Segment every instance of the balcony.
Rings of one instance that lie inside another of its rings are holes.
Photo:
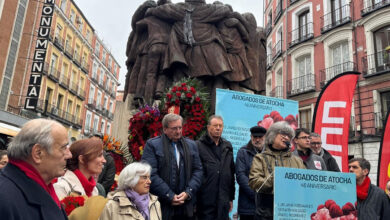
[[[89,98],[88,101],[87,105],[91,108],[93,108],[93,110],[96,106],[96,102],[93,98]]]
[[[116,97],[116,92],[114,91],[111,92],[111,97],[115,99]]]
[[[99,82],[100,87],[103,88],[104,88],[104,81],[101,79],[103,78],[101,75]]]
[[[272,59],[273,61],[277,59],[282,53],[282,42],[284,41],[280,40],[279,40],[273,48],[272,51]]]
[[[339,74],[348,71],[355,71],[356,69],[356,64],[353,62],[349,61],[347,62],[341,63],[322,70],[320,70],[320,87],[323,88],[327,82]]]
[[[362,4],[361,15],[362,17],[367,15],[373,12],[386,7],[390,6],[390,0],[365,0],[360,3]]]
[[[292,79],[287,82],[287,94],[288,96],[292,96],[308,92],[315,91],[315,75],[311,73],[309,73],[309,74],[297,77]]]
[[[81,67],[81,69],[84,73],[88,74],[89,72],[89,64],[84,60],[82,60]]]
[[[65,49],[64,48],[64,40],[58,35],[56,35],[54,39],[54,42],[53,42],[55,46],[59,48],[61,50]]]
[[[368,77],[378,75],[389,72],[390,70],[390,50],[383,50],[370,55],[368,55],[362,58],[363,70],[363,75],[364,77]]]
[[[100,103],[97,103],[96,105],[96,109],[99,113],[100,112],[102,111],[102,107]]]
[[[283,86],[276,86],[272,91],[271,89],[270,96],[272,97],[279,98],[283,98]]]
[[[65,54],[69,59],[73,59],[73,50],[70,44],[68,43],[66,43],[65,46]]]
[[[85,91],[80,87],[78,87],[77,94],[77,95],[80,99],[84,101],[85,99]]]
[[[110,92],[109,85],[106,81],[104,84],[104,89],[108,94]]]
[[[270,20],[266,25],[265,30],[266,36],[267,38],[272,31],[272,20]]]
[[[276,24],[280,18],[283,12],[283,0],[279,0],[275,10],[274,9],[275,20],[274,18],[274,23]]]
[[[91,80],[96,83],[98,83],[97,77],[97,73],[96,72],[92,74],[92,76]]]
[[[321,33],[324,33],[342,25],[343,25],[351,21],[351,17],[350,6],[348,3],[347,5],[345,5],[340,8],[335,9],[335,10],[328,13],[321,17]]]
[[[48,73],[48,77],[56,82],[58,82],[60,73],[56,68],[53,67],[55,66],[51,66]]]
[[[75,126],[75,127],[79,129],[80,128],[81,128],[83,123],[83,119],[82,119],[79,117],[74,116],[73,119],[73,123]]]
[[[108,110],[105,108],[103,108],[102,113],[103,116],[108,117]]]
[[[75,64],[79,67],[81,67],[81,58],[78,52],[76,50],[73,55],[73,60]]]
[[[298,29],[293,30],[290,32],[288,37],[290,41],[289,42],[289,47],[292,47],[298,44],[310,39],[314,37],[313,27],[313,23],[311,22],[296,28]]]
[[[60,86],[61,86],[66,89],[69,87],[69,79],[66,75],[62,74],[60,76],[59,82]]]
[[[289,0],[289,6],[290,6],[295,3],[299,1],[300,0]]]
[[[70,83],[69,91],[74,95],[77,95],[78,87],[78,83],[73,81]]]
[[[267,61],[266,59],[267,63],[266,62],[267,65],[267,70],[269,70],[272,66],[273,64],[272,55],[270,54],[267,55]]]

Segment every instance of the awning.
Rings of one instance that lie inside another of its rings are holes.
[[[16,135],[20,130],[20,128],[10,125],[3,123],[0,122],[0,132],[1,134],[5,134],[11,136],[16,136]]]

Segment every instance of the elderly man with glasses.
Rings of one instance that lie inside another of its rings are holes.
[[[265,148],[263,152],[254,156],[249,175],[249,186],[257,193],[256,198],[256,204],[255,219],[273,220],[273,205],[274,197],[273,193],[274,177],[273,173],[276,166],[305,169],[303,162],[299,157],[292,155],[290,148],[290,142],[295,133],[293,129],[287,122],[283,121],[281,122],[277,122],[271,125],[265,136],[264,146]]]
[[[310,135],[311,141],[310,139],[311,150],[317,155],[323,158],[324,161],[328,171],[340,172],[339,166],[338,165],[335,159],[328,151],[323,148],[322,149],[322,144],[321,137],[319,134],[312,132]]]
[[[327,170],[327,168],[323,159],[319,156],[313,153],[311,149],[310,140],[311,139],[309,130],[304,128],[299,128],[301,129],[296,129],[296,134],[294,140],[293,140],[295,144],[296,149],[293,152],[293,154],[300,157],[303,161],[307,169],[320,170]]]
[[[179,115],[170,113],[164,116],[162,121],[163,129],[163,135],[149,139],[146,143],[142,157],[142,159],[152,166],[150,192],[157,196],[161,204],[162,218],[164,220],[194,219],[194,211],[196,199],[196,195],[201,185],[203,173],[197,146],[195,142],[191,139],[182,137],[183,118]]]

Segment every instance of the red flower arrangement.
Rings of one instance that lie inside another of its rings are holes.
[[[355,206],[351,203],[349,202],[345,204],[342,208],[338,205],[337,205],[335,201],[331,200],[327,200],[324,204],[320,204],[317,208],[317,212],[315,212],[311,214],[311,218],[312,220],[323,219],[337,219],[356,220],[357,218],[357,212]]]
[[[84,205],[86,198],[83,196],[68,196],[61,200],[61,204],[64,206],[65,211],[67,215],[68,217],[72,211],[76,208]]]
[[[284,118],[282,117],[278,111],[272,111],[269,115],[267,114],[263,116],[263,120],[262,120],[258,122],[258,126],[259,126],[263,127],[267,129],[275,122],[282,121],[286,121],[294,130],[298,128],[298,115],[294,117],[294,116],[290,114]]]
[[[185,79],[178,82],[169,89],[168,90],[165,95],[161,106],[164,110],[165,113],[170,107],[175,106],[180,108],[180,115],[184,118],[183,131],[183,135],[188,137],[194,139],[200,136],[207,122],[208,110],[209,108],[208,103],[209,99],[208,95],[209,93],[205,91],[205,88],[202,88],[199,80],[193,79]]]
[[[130,133],[128,138],[128,142],[129,150],[136,161],[140,160],[143,153],[144,146],[147,139],[153,137],[160,135],[162,126],[161,122],[162,118],[160,112],[160,110],[156,107],[151,107],[147,105],[140,108],[138,112],[130,119],[129,131]]]

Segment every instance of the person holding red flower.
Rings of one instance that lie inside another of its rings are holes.
[[[54,188],[58,197],[61,199],[68,196],[77,195],[85,195],[89,197],[98,195],[98,191],[94,177],[97,177],[102,171],[103,166],[106,162],[103,155],[103,143],[100,139],[96,138],[90,138],[88,139],[79,140],[73,143],[69,148],[72,154],[72,158],[68,160],[66,166],[67,170],[64,176],[59,178],[57,183],[54,184]]]
[[[356,174],[357,207],[358,215],[358,220],[385,219],[390,219],[390,202],[384,191],[378,187],[372,184],[370,179],[368,175],[370,171],[370,163],[366,159],[362,158],[354,158],[349,161],[349,172]]]

